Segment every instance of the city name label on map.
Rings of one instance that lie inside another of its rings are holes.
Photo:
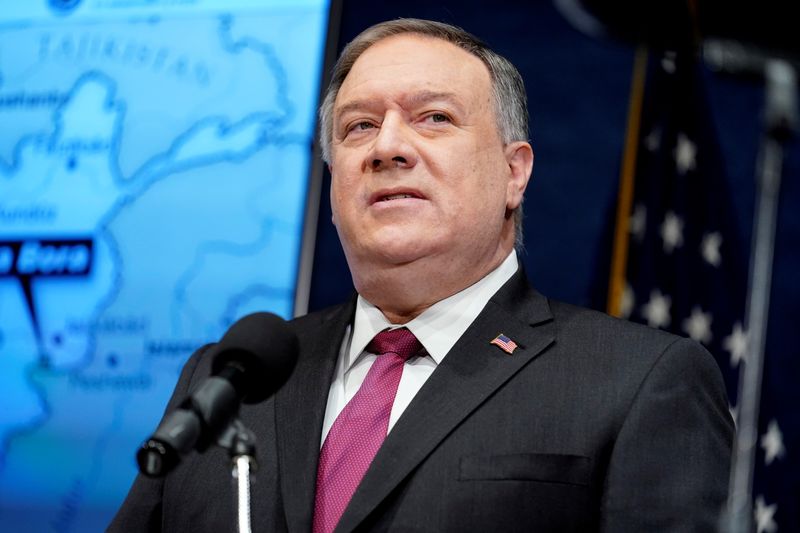
[[[89,238],[75,238],[45,239],[29,238],[31,239],[0,240],[0,277],[34,278],[39,277],[86,277],[91,271],[93,252],[93,240]]]

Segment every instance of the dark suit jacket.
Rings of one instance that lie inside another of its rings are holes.
[[[612,532],[713,531],[726,494],[733,428],[720,372],[710,355],[695,342],[544,298],[530,288],[520,272],[496,294],[421,389],[388,436],[346,510],[336,531],[607,531]],[[241,420],[257,434],[260,466],[252,492],[254,531],[310,531],[321,430],[329,387],[342,338],[355,310],[353,302],[291,321],[300,339],[300,357],[291,379],[270,401],[242,408]],[[227,454],[217,448],[202,454],[191,453],[163,482],[138,477],[109,530],[114,531],[235,531],[234,494]],[[172,408],[210,372],[207,350],[201,350],[188,360],[168,409]],[[489,342],[502,331],[520,346],[511,356]]]

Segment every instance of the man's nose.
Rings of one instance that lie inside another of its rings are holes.
[[[374,171],[379,171],[394,168],[411,168],[417,163],[417,156],[411,139],[413,132],[410,126],[397,114],[387,114],[381,124],[379,131],[369,152],[366,159],[367,166]]]

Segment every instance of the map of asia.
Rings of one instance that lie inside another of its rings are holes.
[[[102,531],[122,500],[135,474],[134,450],[157,424],[184,360],[200,345],[218,338],[233,321],[254,310],[268,310],[288,318],[292,315],[328,8],[325,2],[237,2],[100,0],[0,2],[0,525],[4,531]]]

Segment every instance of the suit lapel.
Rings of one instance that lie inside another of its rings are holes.
[[[554,341],[553,328],[546,326],[553,319],[546,299],[528,287],[523,273],[519,270],[490,301],[482,312],[455,345],[412,401],[384,442],[344,513],[336,531],[341,532],[354,530],[407,475],[435,449],[448,434],[494,392]],[[489,342],[500,333],[504,333],[520,346],[511,356]]]
[[[347,305],[337,308],[326,315],[310,350],[302,350],[292,377],[278,393],[275,401],[280,475],[282,492],[288,531],[311,531],[318,457],[322,426],[330,386],[343,336],[352,317],[355,306],[355,298]]]

